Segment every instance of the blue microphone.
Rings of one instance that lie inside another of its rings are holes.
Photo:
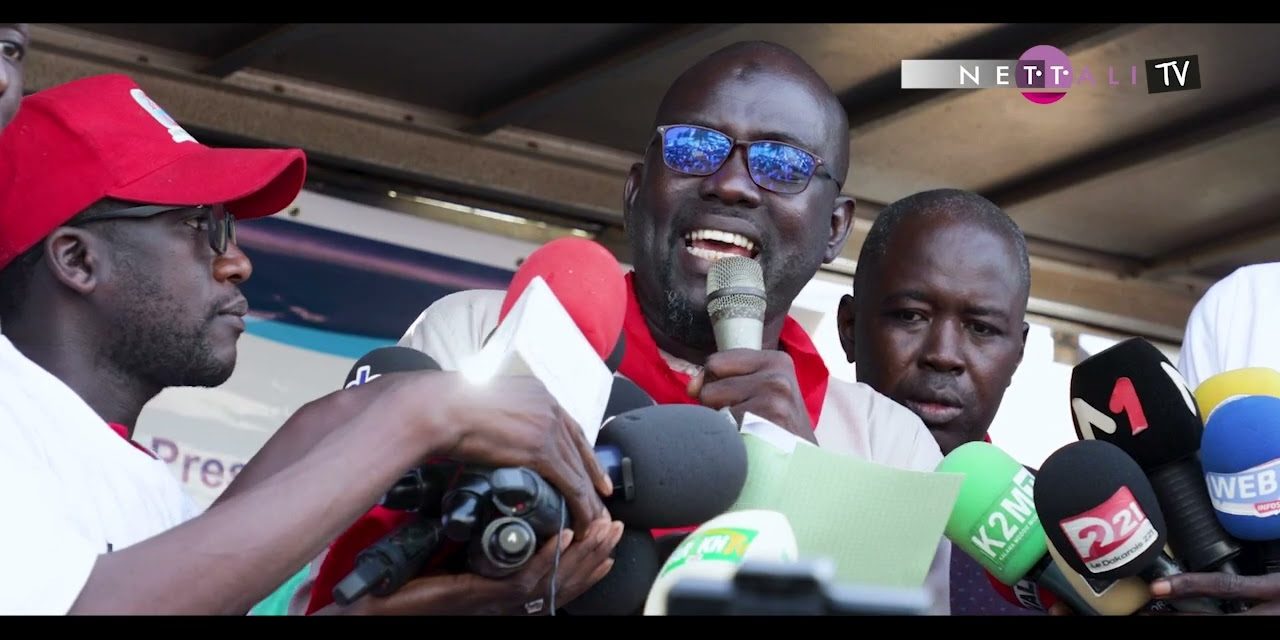
[[[1280,554],[1276,553],[1280,539],[1280,397],[1252,395],[1231,400],[1218,406],[1206,424],[1202,438],[1201,457],[1211,501],[1218,519],[1225,530],[1236,538],[1263,544],[1262,564],[1268,573],[1280,572]]]

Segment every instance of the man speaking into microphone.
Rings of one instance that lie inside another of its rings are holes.
[[[897,468],[933,471],[942,455],[919,418],[869,386],[833,380],[809,336],[789,312],[793,300],[821,266],[840,254],[852,226],[855,201],[841,192],[849,164],[849,135],[846,114],[822,77],[794,52],[773,43],[746,42],[730,45],[702,59],[675,80],[661,102],[641,160],[631,167],[623,192],[624,221],[633,256],[634,271],[626,274],[627,293],[623,329],[625,352],[617,372],[636,383],[659,404],[698,403],[715,409],[728,408],[739,420],[747,412],[758,415],[817,445]],[[422,350],[450,370],[462,357],[479,350],[498,322],[503,291],[468,291],[444,298],[425,311],[409,329],[399,344]],[[759,264],[764,305],[757,346],[720,349],[708,304],[708,275],[716,261],[744,257]],[[947,608],[949,545],[943,540],[928,585],[943,613]]]

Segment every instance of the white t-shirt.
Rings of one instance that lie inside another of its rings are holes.
[[[164,463],[148,455],[119,435],[68,386],[20,353],[6,337],[0,336],[0,469],[0,555],[0,614],[65,615],[77,598],[100,554],[119,550],[170,529],[199,513],[199,507],[188,497]]]
[[[863,383],[852,383],[830,378],[820,419],[814,434],[819,446],[892,467],[923,471],[934,471],[942,458],[938,445],[923,423],[914,413]],[[456,369],[463,358],[480,350],[488,334],[496,327],[505,292],[500,290],[469,290],[446,296],[428,307],[407,330],[398,344],[427,353],[446,370]],[[937,605],[933,613],[949,614],[949,575],[951,544],[943,538],[925,583]],[[696,367],[663,353],[672,368],[691,373]]]
[[[1280,332],[1276,328],[1277,315],[1272,312],[1280,313],[1280,263],[1267,263],[1242,267],[1211,287],[1193,309],[1188,320],[1180,353],[1179,369],[1189,386],[1194,389],[1208,378],[1223,372],[1250,367],[1267,367],[1280,370]]]

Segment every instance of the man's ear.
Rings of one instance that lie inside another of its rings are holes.
[[[1021,334],[1021,343],[1019,344],[1018,363],[1020,364],[1022,361],[1029,333],[1029,323],[1023,322]]]
[[[60,227],[51,233],[44,241],[45,263],[55,281],[82,295],[87,295],[93,292],[98,285],[101,276],[102,262],[101,258],[102,246],[101,240],[85,230],[71,227]]]
[[[854,198],[849,196],[838,196],[835,202],[835,206],[832,211],[830,222],[830,235],[823,263],[829,263],[839,256],[846,243],[853,224],[856,202]]]
[[[842,347],[849,363],[855,363],[855,301],[852,295],[845,294],[840,300],[837,312],[837,329]]]
[[[636,162],[631,167],[629,171],[624,190],[623,215],[624,233],[628,230],[636,198],[642,181],[644,168],[643,162]]]

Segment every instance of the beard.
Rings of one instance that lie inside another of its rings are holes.
[[[165,293],[158,278],[153,274],[143,271],[130,274],[131,285],[116,301],[116,308],[122,310],[110,324],[110,331],[103,355],[111,367],[125,375],[161,389],[169,387],[216,387],[228,379],[236,366],[234,346],[229,357],[219,357],[212,343],[212,325],[220,305],[214,305],[203,314],[201,320],[182,322],[193,315],[173,294]]]
[[[708,352],[716,350],[714,331],[704,303],[703,308],[698,307],[675,286],[677,266],[674,259],[666,261],[666,266],[661,272],[659,280],[666,297],[665,312],[661,316],[661,330],[663,334],[690,348]]]

